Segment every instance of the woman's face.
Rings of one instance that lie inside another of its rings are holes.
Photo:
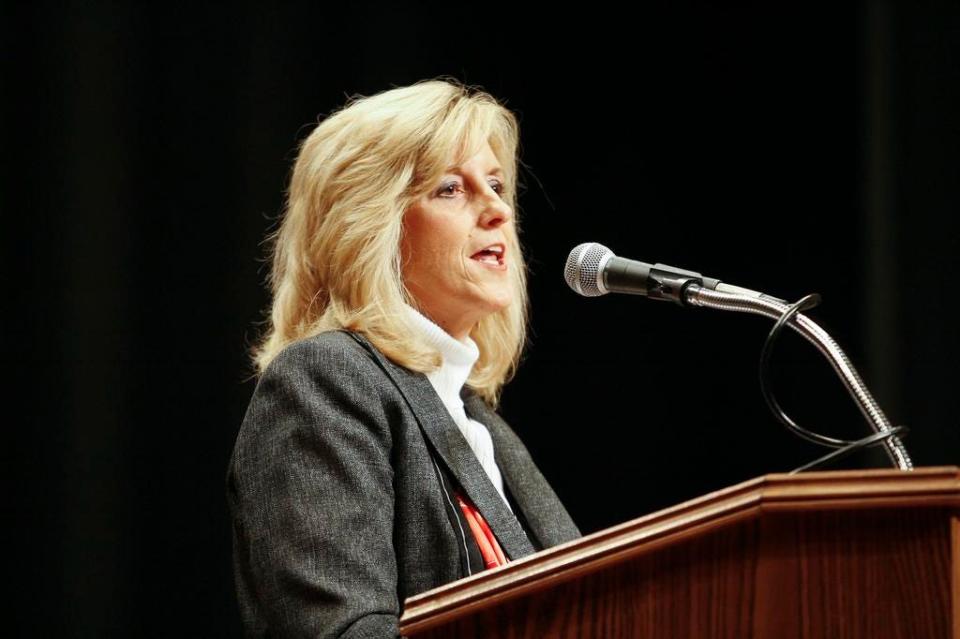
[[[434,188],[407,209],[403,223],[403,240],[401,244],[402,272],[405,284],[418,303],[422,312],[454,337],[462,341],[481,318],[509,306],[513,296],[509,272],[515,258],[508,249],[508,239],[513,232],[513,211],[501,197],[504,177],[500,165],[488,143],[479,152],[458,166],[449,169]]]

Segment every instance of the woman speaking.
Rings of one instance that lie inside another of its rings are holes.
[[[270,326],[254,354],[260,377],[237,439],[228,472],[227,489],[233,524],[235,575],[243,625],[247,636],[395,637],[404,598],[580,536],[577,528],[517,437],[494,410],[502,387],[516,368],[525,339],[527,304],[525,268],[517,233],[516,198],[518,128],[515,116],[486,93],[453,82],[433,80],[355,100],[322,121],[302,144],[292,175],[284,218],[274,238]]]

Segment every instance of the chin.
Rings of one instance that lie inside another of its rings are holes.
[[[514,296],[512,290],[503,290],[498,287],[492,289],[488,289],[473,298],[472,309],[472,313],[478,320],[490,315],[500,312],[508,308],[514,301]]]
[[[488,301],[488,309],[490,314],[499,312],[506,309],[511,305],[512,301],[512,297],[508,296],[506,297]]]

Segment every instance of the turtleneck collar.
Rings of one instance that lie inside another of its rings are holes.
[[[456,426],[476,456],[479,463],[506,504],[510,508],[505,492],[502,476],[496,462],[493,441],[486,426],[472,419],[467,415],[460,393],[479,355],[479,347],[469,336],[464,342],[458,341],[433,322],[408,305],[412,328],[419,333],[427,343],[438,350],[442,357],[442,365],[426,375],[442,402],[449,412]]]
[[[443,360],[440,368],[426,375],[446,405],[456,407],[462,406],[460,392],[479,356],[479,348],[469,336],[464,343],[454,338],[435,323],[413,308],[407,305],[412,324],[427,344],[437,349]]]

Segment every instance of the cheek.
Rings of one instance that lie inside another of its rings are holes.
[[[463,255],[466,239],[464,231],[449,221],[441,221],[419,229],[419,243],[425,254],[431,255],[434,259],[448,261],[457,259]]]
[[[408,275],[431,278],[447,276],[453,269],[461,271],[463,267],[465,244],[469,230],[462,229],[446,216],[436,216],[421,212],[405,217],[401,250],[404,267],[404,272]]]

